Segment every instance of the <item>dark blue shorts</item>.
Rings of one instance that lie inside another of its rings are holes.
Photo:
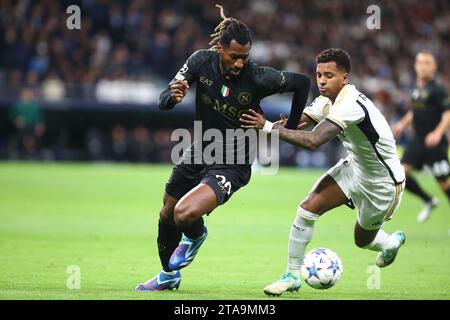
[[[221,165],[223,166],[212,165],[180,164],[173,168],[172,174],[169,180],[166,184],[166,193],[179,200],[188,192],[201,183],[209,185],[214,191],[217,197],[217,204],[221,205],[228,201],[234,193],[249,182],[251,175],[251,165]]]

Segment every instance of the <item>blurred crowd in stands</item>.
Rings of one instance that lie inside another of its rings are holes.
[[[110,124],[101,128],[90,125],[84,126],[82,130],[74,130],[77,134],[81,131],[82,137],[71,138],[70,128],[62,126],[55,126],[57,133],[51,138],[44,135],[46,131],[46,118],[41,104],[34,96],[34,90],[25,87],[21,92],[19,99],[8,108],[6,115],[10,123],[8,139],[4,140],[3,134],[0,134],[0,158],[6,158],[14,160],[24,159],[33,160],[76,160],[111,161],[154,162],[171,162],[171,149],[177,142],[171,140],[171,127],[155,129],[151,129],[143,125],[131,126],[124,124]]]
[[[0,96],[23,100],[11,105],[10,119],[18,129],[21,125],[14,115],[20,112],[24,100],[31,110],[39,109],[39,104],[28,100],[49,101],[61,101],[70,98],[98,101],[126,101],[144,104],[155,103],[157,97],[191,53],[198,49],[209,47],[210,35],[221,19],[215,3],[223,4],[226,15],[244,21],[253,32],[252,60],[280,69],[305,73],[315,78],[315,57],[321,50],[331,47],[345,48],[353,58],[351,81],[376,102],[390,122],[406,111],[409,92],[414,83],[413,59],[416,52],[425,48],[437,56],[439,81],[450,89],[450,61],[449,57],[450,1],[422,1],[418,0],[376,1],[380,9],[381,29],[370,30],[365,23],[371,14],[366,12],[372,0],[351,1],[347,0],[314,1],[302,0],[250,0],[246,1],[174,0],[170,1],[148,0],[60,0],[1,0],[0,8]],[[45,125],[38,111],[30,111],[33,119],[20,134],[22,141],[32,131],[36,141],[45,133]],[[66,25],[66,7],[77,2],[81,9],[81,30],[69,30]],[[118,138],[125,135],[119,126],[111,130],[111,136]],[[134,128],[131,135],[142,138],[146,135],[141,128]],[[153,135],[151,128],[147,128],[147,135]]]

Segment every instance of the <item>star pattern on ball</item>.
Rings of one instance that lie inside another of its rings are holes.
[[[310,266],[312,267],[307,267],[308,273],[308,278],[313,276],[319,279],[319,277],[317,273],[317,271],[315,266]]]
[[[314,253],[318,255],[322,254],[326,254],[326,250],[328,249],[323,248],[319,248],[315,250]]]
[[[327,269],[332,269],[333,273],[333,275],[335,275],[337,271],[341,270],[340,269],[339,264],[338,265],[337,261],[330,260],[330,266],[327,267]]]

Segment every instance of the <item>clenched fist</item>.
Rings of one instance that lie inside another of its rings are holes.
[[[181,102],[184,97],[187,93],[187,89],[189,88],[188,82],[185,80],[177,80],[170,85],[171,96],[173,100],[177,103]]]

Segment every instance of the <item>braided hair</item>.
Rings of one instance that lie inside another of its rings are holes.
[[[237,42],[242,45],[249,43],[251,44],[251,34],[249,29],[246,24],[234,18],[225,16],[224,11],[222,6],[216,4],[216,7],[220,9],[220,14],[223,20],[220,23],[214,30],[215,33],[211,34],[213,38],[209,44],[211,46],[210,50],[215,50],[216,45],[219,43],[227,48],[233,39]]]

